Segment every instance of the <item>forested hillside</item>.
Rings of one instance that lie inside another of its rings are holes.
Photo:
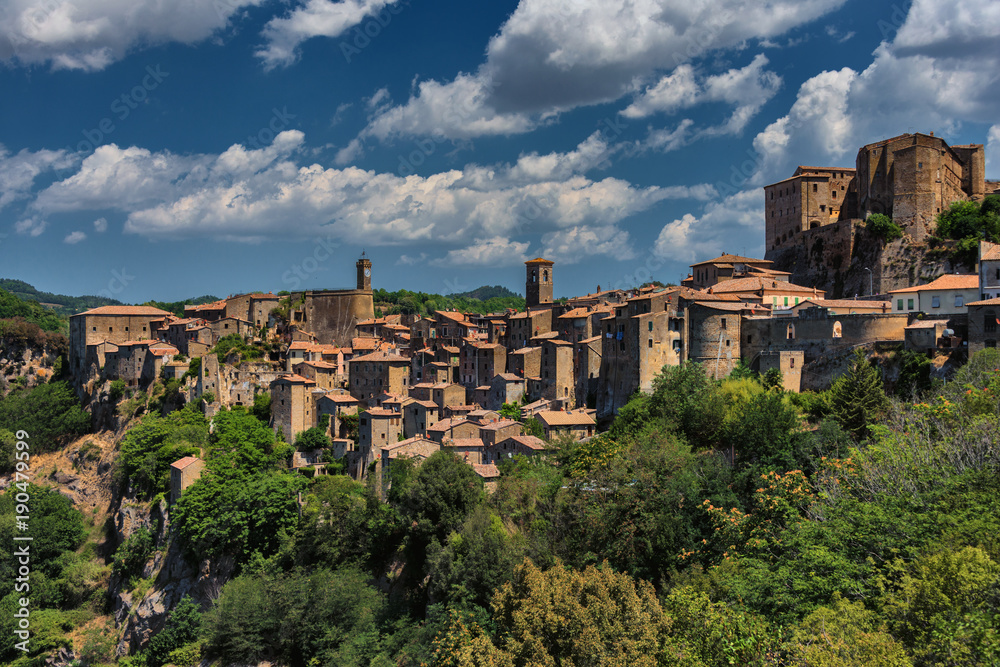
[[[488,287],[484,286],[470,292],[446,296],[419,292],[412,292],[404,289],[392,292],[382,289],[375,289],[373,296],[378,316],[401,313],[406,314],[428,315],[437,310],[456,310],[462,312],[486,314],[484,313],[501,312],[509,308],[516,310],[524,310],[525,306],[524,298],[501,287]]]
[[[310,478],[287,470],[291,449],[317,446],[316,432],[292,446],[278,441],[266,425],[266,409],[221,411],[209,426],[197,407],[142,416],[121,439],[113,476],[135,507],[158,504],[167,490],[169,462],[200,450],[208,469],[170,512],[169,531],[139,530],[101,559],[82,515],[57,494],[35,490],[45,502],[31,511],[52,528],[43,568],[32,575],[34,619],[39,619],[36,656],[69,642],[85,664],[111,664],[120,629],[105,621],[112,606],[100,581],[136,600],[171,585],[167,569],[150,579],[150,565],[176,554],[192,565],[230,563],[233,577],[211,598],[185,597],[142,651],[117,662],[128,666],[195,665],[203,657],[221,664],[334,665],[858,665],[988,665],[1000,661],[1000,352],[978,353],[945,387],[930,384],[925,361],[915,360],[887,397],[877,368],[861,355],[827,393],[798,395],[783,392],[773,373],[761,378],[741,366],[723,382],[710,380],[699,365],[663,369],[651,395],[637,395],[619,414],[609,431],[584,443],[556,440],[545,458],[505,460],[497,489],[488,495],[470,467],[447,451],[434,454],[419,466],[395,459],[383,487],[335,474]],[[12,593],[0,602],[2,631],[12,636]],[[6,645],[0,660],[25,667],[33,661]],[[2,545],[11,545],[12,511],[4,512]],[[12,591],[13,570],[2,564],[3,590]],[[71,417],[60,431],[76,433]]]

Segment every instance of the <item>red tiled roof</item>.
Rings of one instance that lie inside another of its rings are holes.
[[[182,470],[191,464],[195,462],[201,460],[197,457],[188,456],[180,459],[176,461],[171,464],[171,468]]]
[[[533,264],[537,263],[550,264],[550,265],[555,263],[540,257],[536,258],[531,260],[526,261],[525,264]]]
[[[784,292],[798,292],[823,293],[823,291],[808,287],[797,285],[793,283],[775,280],[757,276],[752,276],[744,278],[724,281],[708,288],[709,293],[747,293],[765,289],[778,290]]]
[[[922,285],[890,291],[889,294],[906,293],[910,293],[924,291],[947,290],[955,290],[978,289],[979,285],[979,276],[975,274],[945,274],[929,283]]]
[[[535,416],[549,426],[574,425],[595,425],[594,418],[588,413],[581,411],[541,411]]]
[[[78,315],[97,316],[173,316],[170,312],[149,306],[114,306],[110,305],[91,309]]]
[[[716,258],[696,263],[691,265],[692,267],[696,266],[700,266],[708,264],[725,263],[753,263],[771,265],[772,261],[728,254],[724,254]]]

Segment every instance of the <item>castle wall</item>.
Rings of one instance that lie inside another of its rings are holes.
[[[742,337],[741,348],[743,358],[751,365],[758,363],[758,356],[766,352],[778,352],[790,350],[803,351],[806,363],[830,351],[877,342],[903,342],[908,316],[904,314],[863,314],[829,315],[825,309],[816,308],[804,310],[798,318],[744,318],[741,333]]]
[[[304,303],[293,315],[293,322],[317,336],[320,343],[347,346],[355,335],[355,327],[359,321],[375,318],[372,291],[360,290],[337,290],[335,291],[309,291],[304,293]]]

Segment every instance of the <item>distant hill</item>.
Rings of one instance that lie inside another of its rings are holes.
[[[62,295],[39,291],[31,285],[21,280],[0,278],[0,289],[12,294],[25,301],[33,301],[41,304],[60,315],[67,316],[93,308],[106,305],[124,305],[119,300],[94,295],[76,296]]]
[[[495,286],[482,286],[471,291],[460,293],[449,294],[447,298],[456,299],[475,299],[485,301],[494,298],[515,298],[520,300],[523,296],[502,286],[497,285]]]

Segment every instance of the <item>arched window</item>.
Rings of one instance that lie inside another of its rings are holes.
[[[833,324],[832,338],[842,338],[842,327],[841,322],[838,321]]]
[[[548,282],[549,278],[549,275],[547,270],[544,270],[543,273],[543,282]]]
[[[794,324],[787,324],[786,333],[786,338],[789,340],[795,340],[795,333]]]
[[[810,222],[810,229],[815,229],[819,227],[820,226],[818,222],[817,221],[814,221]]]

